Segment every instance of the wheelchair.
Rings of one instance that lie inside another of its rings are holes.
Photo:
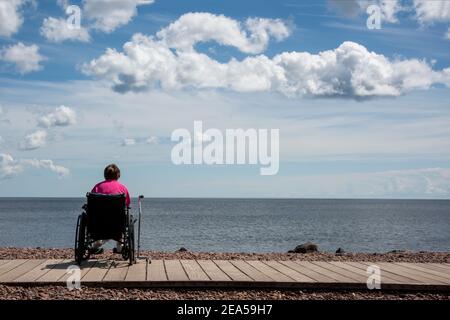
[[[129,260],[130,266],[136,262],[135,253],[135,246],[134,225],[136,221],[130,213],[130,208],[126,206],[126,198],[124,194],[110,195],[91,193],[86,193],[87,202],[83,207],[83,212],[78,217],[75,236],[75,260],[79,265],[85,260],[89,259],[90,255],[89,250],[95,241],[100,240],[107,240],[111,239],[117,241],[122,244],[122,256],[124,260]]]

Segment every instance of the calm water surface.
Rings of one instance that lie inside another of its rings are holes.
[[[303,242],[310,241],[317,243],[320,250],[333,251],[340,246],[347,251],[370,252],[383,252],[396,249],[442,251],[450,251],[450,200],[332,200],[310,199],[152,199],[146,198],[143,204],[144,213],[142,219],[141,244],[143,249],[170,251],[176,250],[182,246],[195,251],[260,252],[284,252]],[[85,200],[81,198],[0,198],[0,246],[35,247],[72,247],[77,217]],[[133,204],[136,209],[138,204],[134,198]]]

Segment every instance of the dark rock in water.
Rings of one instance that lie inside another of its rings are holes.
[[[340,246],[336,251],[335,253],[338,255],[344,254],[345,252]]]
[[[286,253],[295,253],[295,251],[294,250],[290,250]]]
[[[407,251],[403,250],[392,250],[386,253],[398,254],[400,253],[404,253]]]
[[[188,251],[185,247],[181,247],[181,248],[176,251],[178,252],[187,252]]]
[[[309,242],[302,244],[295,247],[294,252],[297,253],[305,253],[316,252],[318,251],[318,247],[316,244]]]

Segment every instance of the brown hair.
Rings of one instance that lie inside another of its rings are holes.
[[[109,164],[104,170],[104,178],[107,180],[118,180],[120,177],[120,170],[116,164]]]

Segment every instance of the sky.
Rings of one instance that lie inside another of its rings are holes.
[[[127,185],[132,195],[144,194],[148,197],[264,197],[299,198],[394,198],[449,199],[450,192],[450,1],[406,0],[243,1],[123,0],[41,1],[25,0],[0,0],[0,197],[81,197],[102,179],[103,167],[115,162],[122,170],[121,182]],[[279,170],[276,175],[261,176],[259,165],[175,165],[171,160],[171,151],[175,143],[170,138],[174,129],[185,128],[192,132],[195,120],[203,121],[203,128],[231,129],[235,128],[280,129]],[[380,14],[380,29],[369,29],[367,8],[373,4]],[[75,22],[79,8],[79,28],[70,28]]]

